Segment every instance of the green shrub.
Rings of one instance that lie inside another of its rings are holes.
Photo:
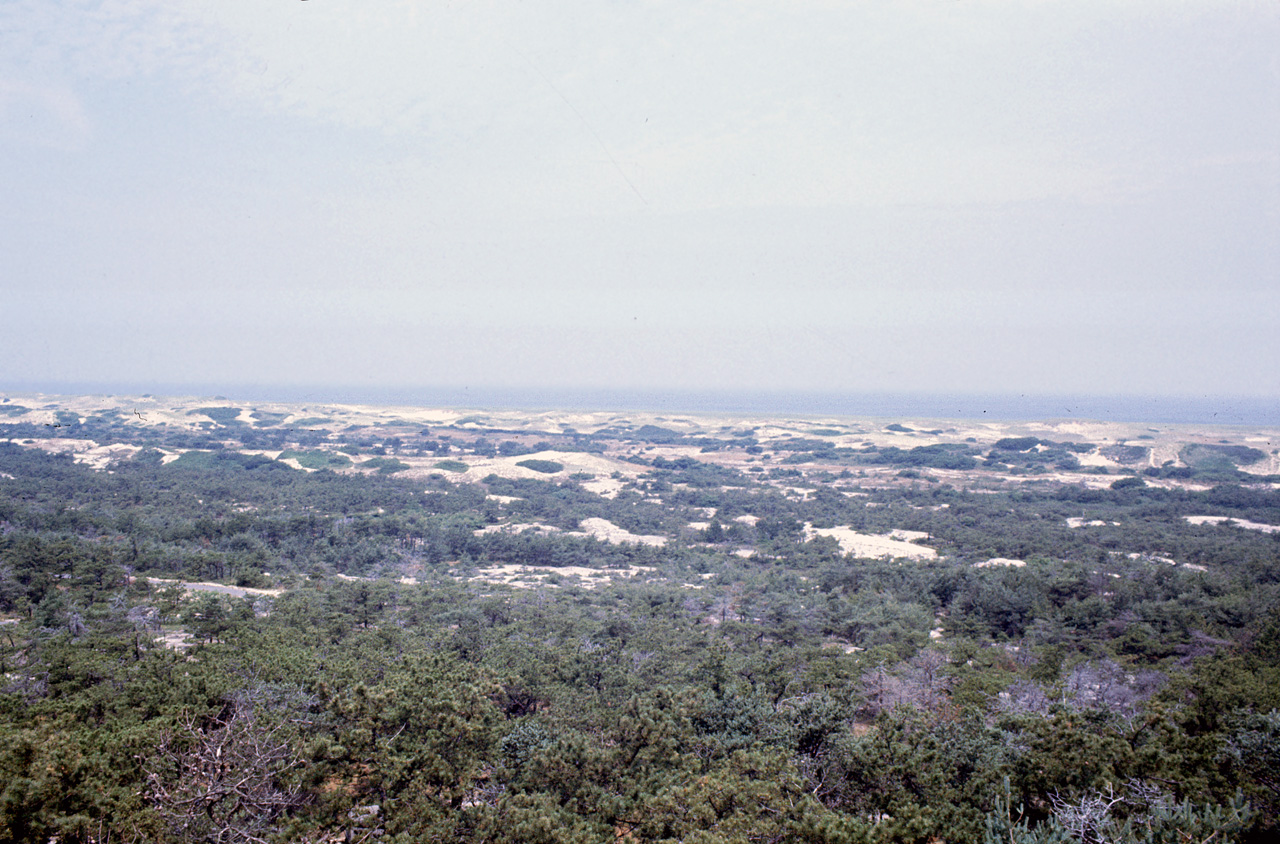
[[[554,461],[538,459],[527,459],[517,463],[517,465],[526,468],[542,473],[549,474],[553,474],[561,471],[565,468],[561,463]]]
[[[303,467],[312,470],[343,468],[351,465],[351,461],[347,456],[326,451],[314,450],[305,451],[297,450],[285,450],[279,456],[279,460],[294,459]]]

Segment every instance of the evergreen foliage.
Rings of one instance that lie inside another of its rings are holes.
[[[371,457],[357,472],[335,441],[284,442],[308,472],[190,431],[124,430],[106,415],[82,423],[143,449],[103,470],[7,441],[0,451],[0,841],[187,841],[694,842],[1262,842],[1280,823],[1280,538],[1240,524],[1280,524],[1280,494],[1263,485],[1173,490],[1129,476],[1104,488],[1045,481],[978,490],[904,482],[853,489],[846,477],[783,468],[775,480],[676,452],[650,455],[640,476],[613,476],[612,496],[598,494],[596,477],[446,479],[405,462],[441,448],[516,456],[538,444],[446,428],[426,433],[352,431],[343,444]],[[977,471],[992,461],[1023,470],[1079,454],[1073,444],[1020,437],[986,451],[968,446],[850,449],[835,456],[849,465]],[[884,534],[916,530],[940,557],[921,561],[857,558],[804,526]],[[596,518],[636,535],[665,537],[664,546],[565,535]],[[232,424],[231,408],[209,408],[237,437],[271,436],[280,415],[257,413],[262,427]],[[636,429],[628,441],[696,448],[674,429]],[[773,454],[843,452],[824,441],[797,437]],[[1193,524],[1186,516],[1220,517],[1234,522]],[[1023,566],[973,566],[1006,557]],[[1236,462],[1250,454],[1209,450]]]

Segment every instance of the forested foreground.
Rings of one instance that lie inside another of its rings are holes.
[[[727,477],[701,487],[657,472],[610,500],[587,492],[572,478],[456,484],[383,474],[305,473],[269,459],[123,460],[105,472],[17,445],[0,443],[0,841],[862,842],[1272,841],[1280,815],[1280,535],[1185,521],[1192,514],[1280,525],[1280,494],[1227,482],[1197,493],[1125,483],[1104,491],[1050,483],[977,493],[929,484],[796,498]],[[802,523],[927,532],[939,558],[911,561],[854,559],[827,538],[805,539]],[[593,516],[673,541],[653,547],[550,534],[483,531],[511,518],[570,528]],[[591,582],[556,575],[524,589],[491,582],[478,573],[513,562],[614,572]],[[242,594],[189,591],[178,580],[221,581]],[[973,566],[990,556],[1020,557],[1025,566]]]

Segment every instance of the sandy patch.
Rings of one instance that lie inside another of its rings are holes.
[[[1177,566],[1178,562],[1170,558],[1158,555],[1138,553],[1139,552],[1133,552],[1126,555],[1128,559],[1157,562],[1173,566]]]
[[[514,502],[526,500],[520,497],[491,494],[487,494],[486,500],[496,501],[502,504],[509,504]]]
[[[573,452],[543,451],[524,455],[477,459],[468,456],[467,461],[469,465],[465,474],[466,480],[477,481],[491,475],[514,479],[542,479],[561,478],[571,474],[584,473],[595,475],[594,479],[583,484],[601,481],[616,472],[632,478],[641,473],[641,467],[588,452]],[[559,473],[543,473],[517,464],[529,460],[551,461],[564,466]]]
[[[20,441],[16,440],[11,441],[31,448],[35,448],[53,454],[68,454],[77,455],[98,447],[98,443],[92,440],[50,437],[52,438],[34,438]]]
[[[1185,520],[1194,525],[1213,524],[1217,525],[1229,522],[1236,527],[1268,533],[1280,532],[1280,526],[1271,525],[1223,516],[1184,516]]]
[[[873,558],[885,558],[933,559],[937,557],[937,550],[895,538],[892,534],[874,535],[857,532],[848,527],[838,527],[823,529],[814,529],[810,523],[803,525],[806,542],[818,536],[827,536],[836,539],[843,551],[856,557]]]
[[[593,517],[581,521],[577,531],[563,531],[553,526],[537,523],[518,523],[486,526],[474,531],[474,535],[482,535],[500,533],[516,533],[535,532],[541,534],[559,533],[564,536],[596,539],[614,544],[634,543],[661,546],[666,544],[668,538],[661,536],[649,536],[633,534],[603,518]]]
[[[1172,466],[1180,466],[1184,465],[1179,457],[1180,443],[1153,443],[1149,441],[1135,441],[1129,444],[1140,445],[1147,445],[1150,449],[1148,457],[1148,466],[1155,468],[1159,468],[1167,463]]]
[[[474,535],[483,535],[499,533],[520,534],[528,532],[540,534],[548,534],[559,533],[560,529],[553,526],[539,523],[510,523],[512,524],[489,525],[474,531]]]
[[[1254,475],[1271,475],[1280,474],[1280,454],[1272,453],[1254,463],[1237,467],[1242,472]]]
[[[604,498],[613,499],[625,488],[625,482],[619,479],[615,479],[610,477],[598,478],[581,483],[583,488]]]
[[[623,569],[594,569],[576,566],[566,566],[562,567],[508,564],[477,569],[477,574],[467,581],[509,585],[515,588],[533,588],[540,585],[555,585],[543,583],[552,576],[573,577],[582,581],[578,585],[589,588],[613,578],[630,578],[642,573],[653,571],[652,567],[634,566]]]
[[[760,521],[760,517],[748,514],[744,514],[733,518],[733,521],[752,526],[756,525]]]
[[[177,630],[163,633],[154,640],[158,642],[164,647],[181,652],[192,646],[193,642],[193,635],[187,631],[181,630]]]
[[[337,579],[349,582],[377,582],[386,580],[386,578],[365,577],[353,576],[341,573],[338,573],[333,576]],[[414,577],[408,576],[402,576],[393,579],[393,582],[403,585],[410,586],[414,586],[419,585],[421,581]]]
[[[103,446],[97,446],[75,455],[74,460],[79,463],[83,463],[99,471],[106,469],[113,462],[130,459],[143,449],[139,446],[124,444],[112,444]]]
[[[1074,528],[1091,527],[1108,526],[1106,525],[1118,526],[1119,522],[1108,522],[1100,520],[1091,520],[1087,521],[1082,517],[1070,517],[1065,520],[1069,528]]]
[[[1108,489],[1118,478],[1114,475],[1101,475],[1066,472],[1047,472],[1038,474],[1014,475],[997,474],[1000,481],[1020,484],[1050,481],[1077,485],[1092,489]],[[983,492],[984,490],[970,489],[971,492]]]
[[[623,544],[628,543],[664,546],[668,541],[666,537],[653,535],[635,535],[605,519],[596,517],[581,520],[579,527],[581,530],[565,534],[571,536],[588,536],[613,544]]]
[[[972,564],[972,567],[979,568],[1000,567],[998,566],[1009,567],[1024,567],[1026,562],[1018,559],[1002,558],[997,557]]]
[[[186,591],[199,591],[212,592],[229,595],[233,597],[244,597],[250,595],[276,597],[284,593],[284,589],[266,589],[232,586],[211,582],[191,582],[151,577],[146,580],[153,585],[179,586]]]
[[[1079,454],[1075,455],[1080,465],[1090,467],[1103,467],[1109,470],[1115,470],[1121,467],[1119,463],[1106,457],[1095,451]]]
[[[39,438],[22,443],[28,447],[36,448],[51,454],[70,454],[76,463],[87,465],[96,470],[104,470],[114,461],[130,459],[143,449],[139,446],[120,443],[116,444],[102,445],[93,440],[65,438]]]

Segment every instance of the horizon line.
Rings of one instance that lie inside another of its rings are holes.
[[[267,384],[216,382],[82,382],[49,380],[0,383],[0,393],[76,396],[131,396],[182,397],[261,402],[359,404],[381,406],[442,407],[483,410],[550,410],[781,414],[816,416],[958,418],[1015,421],[1058,420],[1237,425],[1280,425],[1280,397],[1243,395],[1037,393],[1022,391],[832,390],[765,388],[661,388],[506,386],[406,386],[330,384]]]

